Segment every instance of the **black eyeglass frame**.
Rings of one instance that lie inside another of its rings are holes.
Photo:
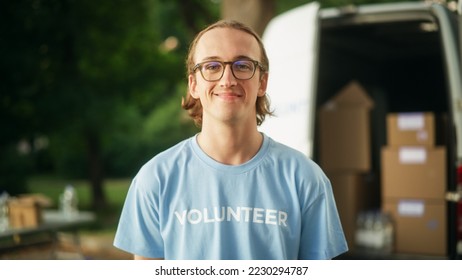
[[[210,82],[219,81],[223,76],[225,71],[226,65],[230,65],[231,67],[230,68],[233,75],[237,80],[249,80],[253,78],[255,74],[257,67],[260,68],[261,71],[265,71],[265,67],[258,61],[251,59],[237,59],[239,60],[229,61],[217,61],[213,60],[209,61],[205,61],[197,64],[192,68],[192,73],[194,73],[199,69],[200,72],[203,79]],[[254,67],[252,75],[248,78],[244,79],[236,77],[235,72],[234,74],[233,64],[242,61],[248,61],[253,63]],[[207,63],[212,63],[210,62],[215,62],[220,64],[224,67],[223,68],[222,72],[219,78],[213,79],[209,79],[205,78],[203,73],[202,72],[202,66]]]

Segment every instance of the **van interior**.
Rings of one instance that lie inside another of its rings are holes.
[[[386,144],[386,114],[394,112],[434,112],[436,118],[443,118],[448,112],[448,94],[443,53],[438,25],[433,20],[423,19],[422,20],[383,22],[364,24],[359,24],[352,22],[341,25],[321,21],[321,27],[319,49],[319,64],[317,82],[317,109],[324,104],[344,86],[353,80],[358,81],[366,90],[374,102],[374,107],[371,112],[371,131],[373,171],[378,172],[380,168],[380,148]],[[440,137],[435,144],[439,145],[450,146],[448,137]],[[314,158],[318,157],[318,151],[314,151]]]
[[[371,144],[371,172],[377,191],[376,206],[380,207],[381,148],[386,145],[386,117],[388,113],[411,112],[434,112],[437,130],[436,146],[446,146],[448,167],[453,165],[454,157],[453,136],[448,118],[450,107],[444,54],[438,22],[428,15],[422,16],[406,16],[400,20],[383,18],[361,17],[326,18],[321,20],[320,27],[318,67],[316,82],[317,86],[316,106],[318,110],[343,87],[353,80],[359,82],[366,90],[374,103],[370,118]],[[319,145],[315,142],[313,156],[315,160],[319,159]],[[454,173],[448,168],[447,182],[455,182]],[[319,141],[317,136],[314,141]]]

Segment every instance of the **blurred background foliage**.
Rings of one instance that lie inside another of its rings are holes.
[[[106,178],[131,178],[142,164],[156,154],[198,131],[180,107],[181,99],[186,92],[186,82],[184,62],[188,46],[195,33],[205,26],[221,18],[223,3],[228,2],[239,13],[242,1],[232,0],[118,0],[104,1],[82,0],[16,0],[0,2],[0,67],[0,123],[1,127],[0,150],[0,193],[6,191],[11,195],[28,192],[27,179],[40,173],[63,178],[85,178],[89,182],[94,208],[106,207],[106,199],[102,188]],[[262,7],[269,9],[272,16],[311,1],[262,0]],[[323,7],[394,1],[369,1],[328,0],[320,2]]]

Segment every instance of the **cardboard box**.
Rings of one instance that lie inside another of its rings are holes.
[[[399,199],[393,200],[389,199],[384,201],[382,207],[384,212],[388,212],[391,216],[394,222],[395,240],[395,253],[414,254],[420,254],[444,256],[447,255],[447,227],[446,202],[442,200],[428,201],[430,200],[417,200]]]
[[[350,173],[327,172],[327,175],[331,182],[336,203],[343,229],[349,248],[354,248],[355,244],[355,236],[358,213],[372,209],[378,209],[380,200],[378,196],[379,193],[378,188],[374,188],[372,182],[368,176],[364,174]]]
[[[8,201],[9,215],[9,223],[12,228],[18,228],[35,227],[39,226],[42,222],[42,209],[51,205],[51,200],[43,195],[35,194],[29,195],[23,195],[17,198],[14,198]]]
[[[345,87],[322,107],[319,112],[319,135],[320,157],[320,164],[324,170],[329,170],[355,172],[366,172],[371,169],[370,116],[370,111],[373,106],[373,102],[369,97],[366,91],[357,82],[353,81]]]
[[[392,113],[387,115],[387,145],[393,147],[408,145],[408,146],[421,145],[431,147],[435,146],[435,118],[432,112],[420,112],[416,113]]]
[[[446,147],[427,148],[423,146],[406,147],[397,148],[387,147],[382,148],[381,167],[382,193],[382,198],[406,198],[429,199],[444,199],[446,191],[447,172],[446,167]]]

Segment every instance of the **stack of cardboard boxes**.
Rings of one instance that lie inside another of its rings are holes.
[[[320,149],[319,160],[320,165],[326,173],[331,182],[339,214],[347,241],[350,248],[354,248],[355,242],[356,219],[359,213],[374,207],[375,197],[374,189],[371,185],[370,179],[371,161],[371,152],[370,113],[373,103],[366,91],[358,82],[353,81],[344,87],[332,98],[321,107],[319,113],[319,145]]]
[[[391,214],[394,221],[395,231],[395,253],[401,253],[440,255],[445,256],[447,249],[446,238],[446,204],[445,200],[446,180],[446,147],[435,145],[435,115],[429,111],[420,113],[392,113],[387,115],[387,146],[383,147],[381,152],[382,210]]]

